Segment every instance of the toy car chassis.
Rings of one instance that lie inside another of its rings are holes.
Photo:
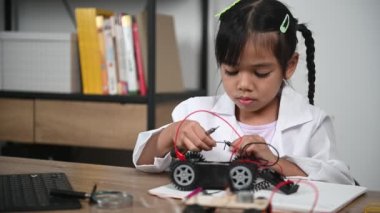
[[[257,190],[269,188],[270,185],[275,186],[285,180],[280,174],[268,168],[264,169],[260,168],[256,164],[244,159],[237,159],[230,162],[223,162],[205,161],[202,155],[197,152],[186,152],[186,160],[180,160],[174,157],[170,166],[171,172],[171,179],[175,186],[180,190],[186,191],[201,187],[204,189],[218,189],[223,190],[229,187],[232,191],[249,190]],[[286,194],[291,194],[296,192],[299,186],[288,180],[288,183],[281,186],[279,189]]]

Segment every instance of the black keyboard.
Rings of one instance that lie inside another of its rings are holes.
[[[34,174],[22,174],[0,175],[0,212],[9,211],[29,211],[52,210],[77,209],[81,208],[80,200],[51,196],[49,193],[50,189],[73,190],[66,175],[63,173],[36,173]]]

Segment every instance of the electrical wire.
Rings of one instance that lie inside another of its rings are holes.
[[[244,154],[246,149],[251,145],[254,144],[270,146],[276,153],[277,155],[276,154],[276,159],[272,164],[267,164],[269,163],[271,163],[267,160],[263,159],[257,159],[260,164],[261,164],[261,161],[265,161],[268,163],[266,164],[263,164],[259,166],[266,167],[270,167],[275,165],[279,162],[279,158],[280,159],[278,150],[272,145],[264,142],[250,142],[246,144],[245,144],[241,150],[241,151],[239,152]]]
[[[178,140],[179,130],[184,122],[186,120],[191,116],[197,113],[201,113],[201,112],[210,114],[220,119],[228,125],[238,137],[240,141],[237,141],[237,146],[241,143],[243,138],[233,126],[225,119],[216,113],[208,110],[206,110],[200,109],[202,110],[197,110],[192,112],[185,117],[179,124],[177,127],[174,142],[173,140],[173,145],[176,157],[180,160],[186,160],[185,156],[179,149],[176,145]],[[244,151],[249,145],[256,144],[261,144],[269,146],[276,152],[277,156],[276,161],[271,164],[267,164],[271,162],[264,160],[266,159],[260,159],[267,162],[266,164],[262,164],[262,162],[258,161],[251,160],[250,162],[256,164],[261,167],[270,167],[276,165],[280,159],[278,150],[273,146],[273,145],[262,142],[251,142],[247,144],[241,149],[243,153]],[[237,149],[233,149],[231,155],[230,160],[231,162],[233,157],[238,151]],[[225,146],[232,146],[232,143],[228,141],[223,141],[225,144]],[[280,169],[282,172],[282,169],[280,165]]]
[[[309,181],[302,180],[298,180],[295,184],[297,184],[301,183],[309,185],[314,191],[315,193],[314,200],[311,208],[309,212],[311,213],[315,211],[314,210],[318,202],[319,198],[319,191],[317,186],[313,183]],[[272,191],[272,192],[269,199],[269,203],[272,203],[272,199],[273,199],[275,193],[277,193],[280,189],[282,187],[286,185],[294,184],[295,183],[292,181],[288,180],[286,181],[280,182],[280,183],[276,185]]]
[[[174,145],[174,149],[176,156],[179,160],[186,160],[186,158],[184,154],[180,152],[176,144],[178,138],[179,132],[179,130],[186,119],[187,120],[191,115],[202,112],[211,114],[225,122],[235,133],[239,138],[239,143],[241,142],[242,138],[235,128],[226,120],[222,117],[214,112],[206,110],[204,110],[200,109],[202,110],[197,110],[192,112],[185,117],[179,124],[177,127],[174,142],[173,140]]]

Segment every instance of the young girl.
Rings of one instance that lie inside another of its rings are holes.
[[[332,121],[326,113],[313,105],[315,73],[314,56],[314,42],[311,33],[305,25],[297,22],[286,6],[276,0],[239,0],[219,15],[220,25],[216,40],[216,58],[219,66],[225,93],[216,97],[199,97],[191,98],[181,103],[173,110],[172,117],[174,122],[157,129],[140,133],[133,154],[133,161],[137,169],[148,172],[160,172],[168,169],[171,161],[170,152],[173,148],[174,144],[183,150],[199,151],[209,161],[231,161],[232,150],[270,162],[276,162],[277,154],[269,147],[275,147],[279,154],[280,160],[271,168],[287,176],[306,176],[311,180],[323,181],[346,184],[354,184],[353,179],[350,175],[348,167],[338,159]],[[297,65],[299,56],[295,51],[297,43],[296,31],[302,32],[307,49],[307,62],[309,86],[309,102],[301,95],[292,89],[286,81],[292,77]],[[228,149],[223,141],[232,141],[232,146]],[[207,129],[217,128],[212,134],[208,134]]]

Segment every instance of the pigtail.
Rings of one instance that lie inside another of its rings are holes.
[[[311,31],[307,28],[305,24],[299,24],[298,27],[298,31],[300,31],[305,40],[306,52],[306,58],[308,73],[308,78],[309,86],[308,93],[309,103],[313,105],[314,105],[315,82],[315,73],[316,73],[314,60],[315,52],[314,39],[313,39]]]

